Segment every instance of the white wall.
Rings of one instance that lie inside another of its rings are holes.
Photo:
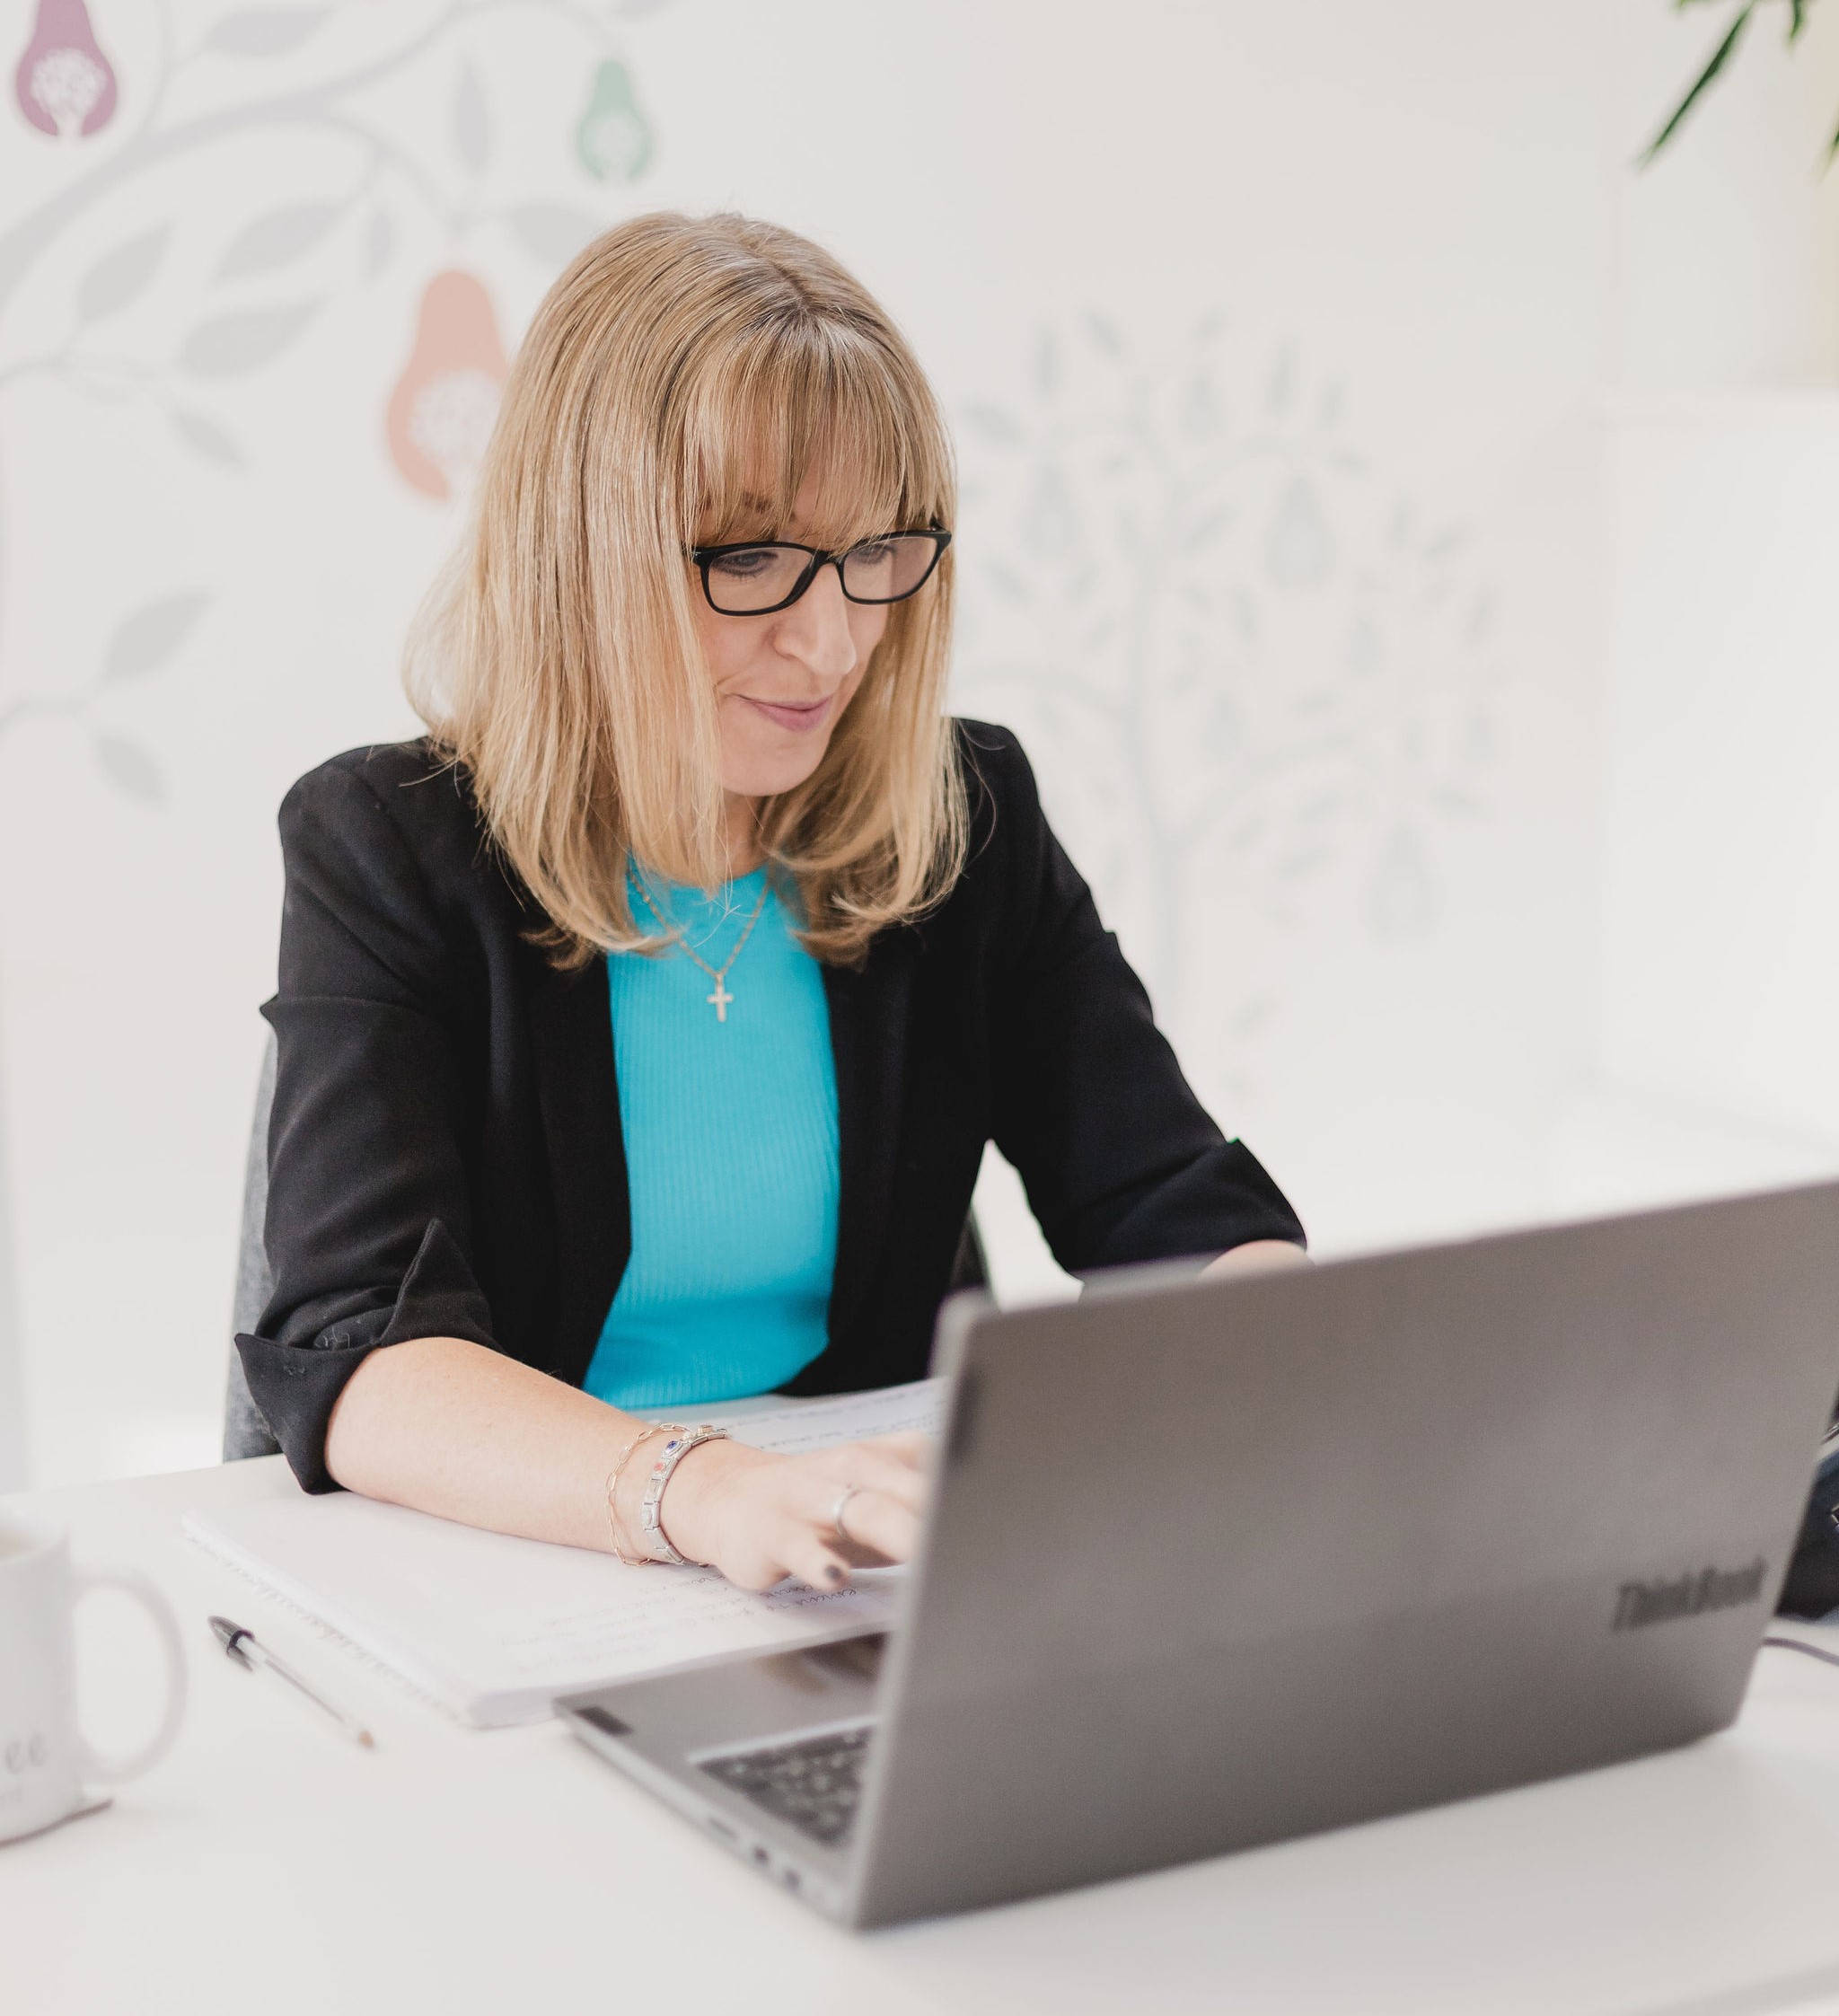
[[[1825,1143],[1839,1168],[1839,797],[1833,785],[1839,740],[1838,549],[1839,392],[1799,392],[1682,397],[1620,407],[1613,418],[1611,473],[1618,587],[1610,641],[1601,1051],[1605,1074],[1654,1098],[1702,1107]]]
[[[1835,653],[1839,520],[1831,480],[1839,427],[1839,177],[1818,172],[1839,110],[1839,22],[1816,17],[1804,50],[1791,63],[1772,22],[1672,154],[1619,190],[1613,387],[1604,410],[1607,575],[1597,1003],[1586,1081],[1556,1129],[1557,1185],[1583,1204],[1623,1204],[1839,1172],[1839,941],[1826,925],[1839,902],[1839,830],[1831,783],[1839,748]],[[1673,25],[1647,10],[1624,14],[1623,102],[1631,106]]]
[[[0,700],[43,703],[0,731],[0,1057],[32,1465],[43,1480],[207,1459],[214,1448],[245,1125],[271,976],[279,874],[271,814],[288,779],[336,748],[413,730],[393,680],[401,626],[458,520],[405,480],[383,432],[427,279],[457,266],[487,287],[509,346],[572,241],[641,207],[738,206],[810,231],[850,261],[911,330],[955,417],[965,470],[959,704],[1022,729],[1055,815],[1149,981],[1198,1085],[1274,1167],[1326,1245],[1424,1234],[1553,1209],[1553,1131],[1601,1062],[1596,903],[1606,583],[1603,386],[1653,350],[1658,310],[1630,336],[1629,286],[1648,304],[1685,260],[1627,212],[1628,161],[1703,32],[1644,0],[1326,0],[1314,7],[946,0],[922,12],[825,4],[343,7],[286,48],[289,11],[181,0],[167,58],[156,8],[92,0],[97,36],[122,81],[111,125],[62,144],[0,119]],[[576,142],[599,64],[627,68],[656,149],[636,182],[594,178]],[[1824,352],[1831,290],[1784,290],[1764,321],[1803,365]],[[1034,1278],[1026,1243],[1004,1232],[1006,1276]]]

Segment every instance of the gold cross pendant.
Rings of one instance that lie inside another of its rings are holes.
[[[716,1008],[718,1021],[725,1024],[726,1006],[735,998],[726,990],[722,977],[717,976],[715,991],[706,998],[707,1001]]]

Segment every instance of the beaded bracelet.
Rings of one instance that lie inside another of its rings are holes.
[[[659,1432],[683,1432],[682,1424],[651,1423],[646,1425],[620,1448],[607,1478],[605,1490],[609,1529],[613,1554],[621,1564],[629,1566],[652,1564],[649,1554],[627,1555],[620,1543],[616,1495],[621,1475],[629,1458],[642,1443]]]
[[[692,1432],[677,1426],[655,1463],[647,1482],[641,1505],[641,1533],[651,1560],[680,1566],[698,1566],[674,1546],[662,1527],[660,1512],[663,1493],[679,1462],[693,1448],[711,1440],[727,1439],[727,1431],[706,1423]]]

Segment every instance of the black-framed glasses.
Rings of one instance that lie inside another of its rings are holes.
[[[691,549],[690,558],[699,569],[707,600],[718,613],[742,615],[773,613],[791,605],[805,594],[826,564],[837,567],[843,594],[853,603],[879,605],[899,602],[916,593],[932,575],[953,536],[948,531],[930,529],[893,533],[863,541],[841,552],[830,552],[791,542],[737,542]]]

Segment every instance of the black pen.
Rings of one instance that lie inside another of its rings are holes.
[[[374,1739],[367,1730],[314,1691],[304,1679],[258,1642],[251,1632],[222,1615],[212,1615],[208,1620],[214,1633],[230,1658],[251,1670],[266,1670],[292,1686],[311,1703],[333,1719],[354,1741],[365,1747],[375,1747]]]

